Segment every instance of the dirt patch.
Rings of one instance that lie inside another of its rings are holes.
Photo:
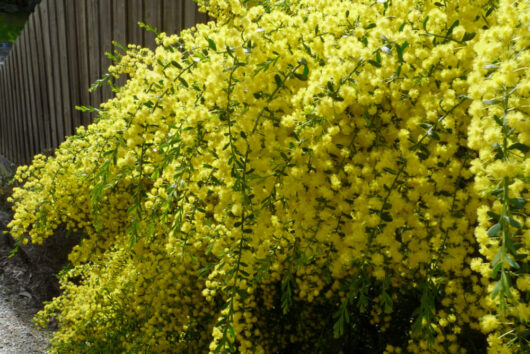
[[[12,192],[12,185],[8,184],[9,177],[14,171],[14,167],[8,164],[5,159],[0,159],[0,306],[0,353],[44,353],[52,329],[45,331],[36,331],[31,321],[35,314],[43,308],[43,302],[48,301],[61,293],[56,275],[68,262],[67,257],[73,246],[79,242],[79,237],[67,234],[64,229],[60,229],[42,245],[31,245],[21,246],[17,252],[12,252],[16,245],[14,239],[9,235],[7,226],[12,219],[13,213],[7,199]]]

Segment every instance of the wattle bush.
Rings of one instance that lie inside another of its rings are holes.
[[[36,321],[44,326],[52,316],[60,322],[52,342],[52,352],[287,352],[459,352],[463,351],[528,352],[530,306],[530,221],[529,215],[530,143],[530,9],[529,1],[331,1],[327,0],[275,1],[202,0],[198,3],[218,20],[172,36],[160,34],[155,52],[132,46],[110,72],[130,78],[113,99],[100,106],[98,120],[63,143],[52,157],[36,156],[32,165],[18,169],[17,178],[25,183],[13,193],[15,218],[9,227],[20,242],[40,242],[62,224],[84,236],[70,256],[72,265],[61,274],[64,293],[47,305]]]

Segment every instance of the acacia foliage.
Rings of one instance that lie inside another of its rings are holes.
[[[60,323],[52,341],[52,351],[209,351],[273,352],[350,350],[454,352],[487,344],[492,352],[523,352],[528,349],[530,220],[528,216],[530,123],[529,116],[529,1],[348,1],[306,0],[289,2],[212,0],[198,3],[218,20],[183,32],[178,36],[159,35],[155,52],[132,45],[110,72],[130,78],[114,97],[99,108],[97,121],[63,143],[52,157],[37,156],[31,166],[18,168],[17,178],[25,184],[14,191],[15,218],[9,227],[21,242],[40,242],[61,224],[85,236],[69,257],[73,266],[62,273],[63,294],[51,302],[37,318],[42,326],[54,315]]]

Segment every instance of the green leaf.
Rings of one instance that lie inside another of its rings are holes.
[[[452,33],[454,29],[455,28],[459,25],[459,21],[458,19],[453,22],[453,23],[449,28],[447,32],[446,36],[450,36]]]
[[[490,194],[495,196],[500,194],[504,191],[503,188],[497,188],[499,189],[495,189],[490,192]]]
[[[513,259],[509,256],[511,255],[506,255],[505,259],[506,259],[508,263],[511,267],[516,269],[520,269],[520,267],[518,263]]]
[[[276,84],[279,87],[283,87],[283,83],[284,84],[281,78],[277,73],[274,77]]]
[[[186,80],[181,77],[179,77],[179,80],[184,87],[188,88],[189,86]]]
[[[506,246],[507,246],[509,250],[513,255],[516,259],[520,256],[522,255],[520,254],[518,254],[514,244],[513,243],[511,239],[511,238],[507,237],[505,241],[506,241]]]
[[[179,63],[174,60],[170,62],[172,63],[171,64],[179,69],[182,69],[182,67]]]
[[[484,99],[483,104],[491,105],[489,104],[498,104],[502,102],[500,100],[492,99],[490,100],[485,100]]]
[[[215,51],[217,51],[217,48],[215,42],[211,39],[206,37],[206,39],[210,48]]]
[[[380,214],[382,215],[380,216],[383,221],[390,222],[394,219],[392,217],[388,212],[384,212]]]
[[[517,142],[509,146],[508,149],[511,150],[516,149],[524,153],[527,153],[530,149],[527,145]]]
[[[499,220],[500,219],[500,215],[495,213],[491,211],[489,211],[488,210],[487,215],[496,220]]]
[[[499,222],[491,227],[490,228],[487,232],[487,233],[489,237],[493,237],[497,235],[501,229],[502,226]]]
[[[426,26],[428,22],[430,17],[428,15],[424,20],[422,24],[423,29],[426,31]]]
[[[471,40],[475,37],[476,33],[474,32],[465,32],[465,33],[461,41],[464,42]]]
[[[520,223],[516,220],[510,217],[505,215],[504,218],[511,226],[516,228],[520,228],[522,227]]]
[[[307,81],[308,79],[309,78],[305,75],[304,75],[297,73],[293,73],[294,76],[298,79],[302,81]]]
[[[510,205],[517,209],[522,209],[526,203],[526,200],[523,198],[509,198],[508,201]]]
[[[368,60],[368,64],[369,63],[374,66],[380,68],[381,66],[382,65],[378,62],[373,60]]]
[[[492,266],[495,267],[500,263],[502,264],[502,262],[500,262],[502,254],[503,254],[503,250],[501,249],[500,248],[496,255],[492,263]]]
[[[234,340],[236,337],[235,331],[234,330],[231,324],[228,324],[227,328],[229,332],[229,333]]]
[[[501,286],[501,282],[499,280],[496,285],[491,295],[492,299],[495,299],[497,296],[500,290]]]
[[[503,271],[502,273],[501,271],[501,281],[504,288],[505,289],[509,289],[511,285],[510,284],[510,276],[506,273],[508,272]]]
[[[409,45],[407,41],[405,41],[401,46],[397,46],[398,60],[399,62],[403,62],[403,53],[404,51],[408,46]]]
[[[498,275],[498,273],[501,269],[503,264],[502,263],[498,263],[494,268],[492,273],[492,277],[493,279],[497,279]]]
[[[496,115],[493,116],[493,117],[495,121],[498,125],[502,127],[503,125],[504,127],[504,122]]]

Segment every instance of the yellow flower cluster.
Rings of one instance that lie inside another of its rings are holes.
[[[530,3],[522,1],[363,1],[300,0],[286,1],[199,0],[199,5],[218,20],[172,36],[159,34],[155,51],[132,46],[110,70],[116,76],[127,75],[128,81],[113,98],[100,107],[97,121],[63,143],[52,158],[37,156],[31,166],[18,168],[17,179],[25,184],[13,193],[15,217],[9,227],[20,242],[41,242],[61,224],[84,237],[69,257],[73,266],[62,273],[63,292],[36,319],[44,327],[51,316],[61,324],[52,341],[52,352],[337,352],[345,350],[388,352],[459,352],[487,341],[491,352],[524,352],[528,347],[530,236],[530,159],[530,77]]]

